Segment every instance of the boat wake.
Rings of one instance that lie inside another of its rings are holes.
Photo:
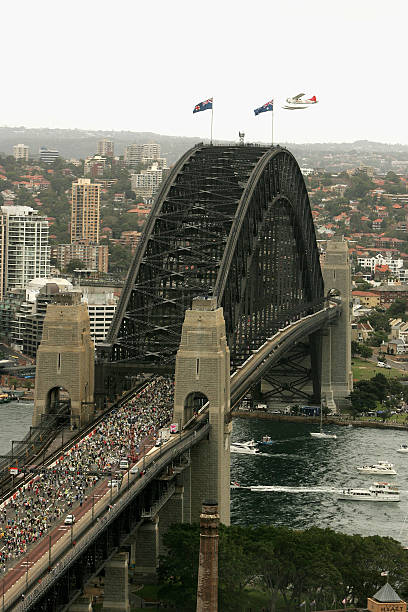
[[[254,492],[281,492],[298,494],[299,493],[340,493],[341,489],[334,488],[330,487],[301,487],[279,486],[280,485],[270,486],[258,485],[256,486],[251,486],[247,488]]]

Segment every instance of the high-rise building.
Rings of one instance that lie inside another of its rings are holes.
[[[60,155],[59,151],[55,149],[49,149],[46,147],[40,147],[39,153],[40,161],[46,163],[52,163],[61,156]]]
[[[22,144],[18,144],[13,146],[13,154],[15,159],[17,160],[21,159],[25,161],[28,161],[29,151],[29,147],[26,145]]]
[[[91,183],[91,179],[80,179],[76,182],[72,182],[71,229],[71,243],[80,242],[84,244],[98,244],[99,240],[100,212],[100,184]]]
[[[38,212],[27,206],[1,206],[0,211],[0,299],[2,299],[7,289],[25,288],[28,282],[35,278],[43,278],[48,276],[50,272],[50,248],[48,243],[49,225],[45,217],[38,216]]]
[[[132,144],[127,146],[125,150],[124,159],[126,165],[131,168],[135,168],[141,163],[148,163],[159,159],[161,150],[160,145],[155,143],[148,144]]]
[[[108,139],[104,139],[97,142],[97,154],[103,156],[110,157],[114,157],[114,142]]]

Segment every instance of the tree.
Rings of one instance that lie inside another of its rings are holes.
[[[387,314],[391,317],[396,317],[405,318],[405,314],[407,309],[407,301],[404,299],[399,298],[394,301],[394,303],[392,303],[388,309]]]
[[[359,346],[359,350],[360,354],[363,358],[369,358],[372,356],[373,352],[373,350],[368,346],[364,344],[360,344]]]
[[[71,259],[65,268],[65,272],[69,273],[73,273],[75,269],[85,269],[85,263],[80,259]]]

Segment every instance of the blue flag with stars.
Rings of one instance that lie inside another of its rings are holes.
[[[270,101],[266,103],[262,106],[254,110],[255,117],[261,113],[269,111],[273,111],[273,100]]]
[[[213,98],[211,98],[199,103],[194,107],[193,111],[193,115],[194,113],[210,109],[214,108],[213,107]]]

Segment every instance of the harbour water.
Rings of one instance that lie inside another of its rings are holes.
[[[267,485],[272,488],[265,492],[231,489],[231,522],[237,524],[259,525],[264,524],[286,525],[294,528],[327,527],[346,533],[353,534],[390,536],[408,545],[408,524],[404,524],[408,511],[408,456],[396,452],[402,443],[408,443],[408,433],[396,430],[353,428],[330,425],[324,431],[337,434],[337,439],[315,439],[310,436],[310,431],[318,431],[318,425],[293,423],[280,423],[266,420],[234,419],[232,441],[260,440],[263,435],[270,435],[274,442],[271,446],[262,446],[262,456],[231,454],[231,480],[245,486],[258,485]],[[401,494],[399,503],[385,503],[346,501],[337,501],[337,493],[343,488],[368,488],[372,482],[385,480],[399,487]],[[379,460],[386,460],[394,464],[398,475],[385,478],[377,475],[361,474],[356,470],[357,466],[374,463]]]
[[[11,449],[11,440],[22,440],[28,432],[32,424],[33,402],[21,401],[14,401],[0,405],[0,455],[8,453]]]

